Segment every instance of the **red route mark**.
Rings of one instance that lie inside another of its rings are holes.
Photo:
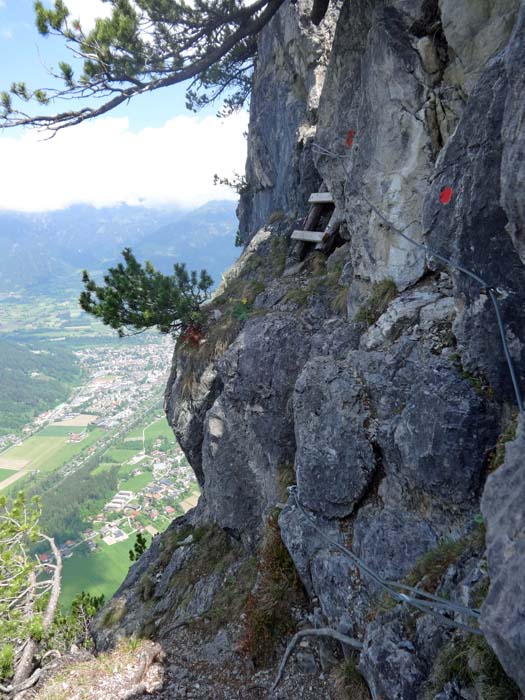
[[[451,187],[446,187],[441,191],[439,199],[441,203],[445,205],[448,205],[452,199],[453,193],[453,191]]]
[[[345,143],[347,147],[352,147],[353,143],[353,140],[355,135],[355,131],[353,130],[349,130],[347,136]]]

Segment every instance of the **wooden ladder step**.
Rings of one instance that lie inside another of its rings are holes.
[[[325,233],[321,231],[295,230],[292,235],[291,238],[295,240],[299,240],[309,242],[314,242],[318,243],[322,241],[325,235]]]
[[[329,221],[324,233],[324,238],[322,242],[316,245],[316,250],[322,250],[338,230],[341,222],[341,218],[339,210],[335,208]]]
[[[330,192],[320,192],[316,193],[312,193],[308,200],[310,204],[332,204],[333,200],[332,196]]]

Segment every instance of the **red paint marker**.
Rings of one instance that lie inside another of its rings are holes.
[[[352,147],[353,143],[353,140],[355,135],[355,131],[353,130],[349,130],[347,136],[345,143],[347,147]]]
[[[441,203],[445,205],[449,204],[451,200],[453,195],[453,191],[451,187],[446,187],[441,191],[439,199]]]

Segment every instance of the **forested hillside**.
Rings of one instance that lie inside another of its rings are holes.
[[[0,434],[6,434],[20,428],[34,416],[54,406],[67,398],[70,388],[80,377],[80,370],[72,351],[57,347],[40,347],[35,350],[21,344],[0,340],[0,386],[2,390],[0,396]]]

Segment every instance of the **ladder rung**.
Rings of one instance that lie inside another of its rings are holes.
[[[291,238],[295,240],[300,240],[308,242],[315,242],[317,243],[322,241],[325,235],[324,232],[315,231],[295,230],[292,235]]]
[[[318,193],[312,193],[309,198],[309,204],[332,204],[333,200],[332,196],[330,192],[320,192]]]

